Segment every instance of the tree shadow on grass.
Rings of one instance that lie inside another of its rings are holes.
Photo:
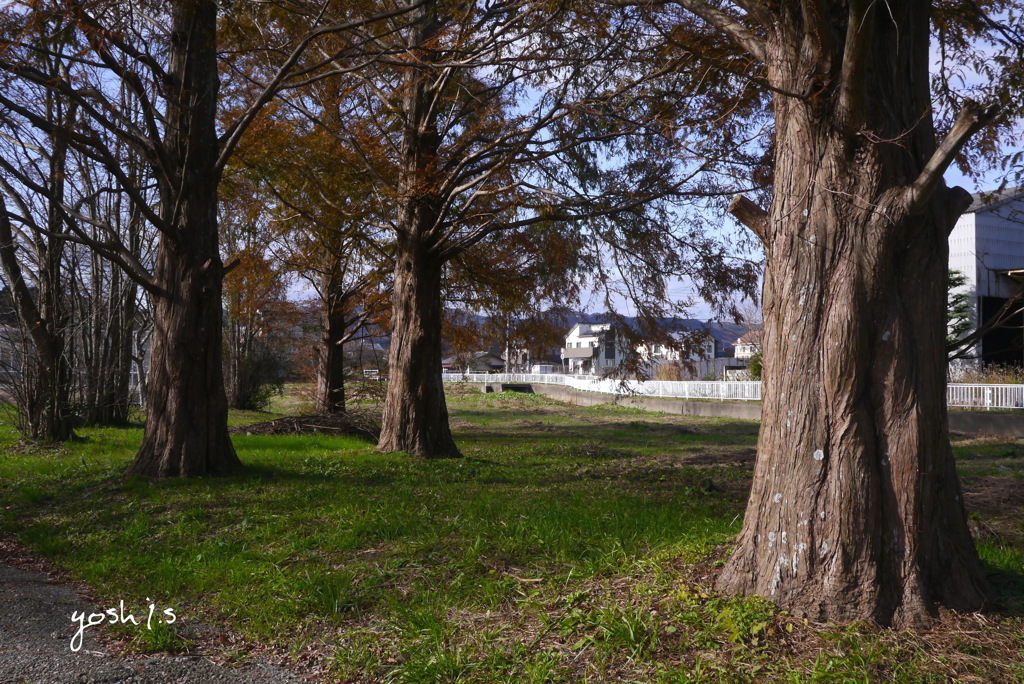
[[[297,469],[293,467],[273,466],[262,464],[247,464],[224,481],[239,482],[254,481],[263,484],[285,482],[300,482],[312,484],[335,484],[364,487],[377,487],[391,485],[398,479],[393,476],[379,473],[357,474],[350,472],[335,470],[333,461],[326,459],[321,463],[323,470],[319,472]]]
[[[1005,617],[1016,618],[1024,617],[1024,570],[1016,570],[1000,567],[988,561],[983,561],[984,570],[996,594],[995,602],[988,611]]]

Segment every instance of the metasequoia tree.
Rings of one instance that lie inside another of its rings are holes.
[[[347,109],[344,129],[331,128],[330,117],[313,116],[361,157],[393,236],[394,260],[392,334],[380,450],[406,452],[426,457],[454,457],[460,455],[449,430],[441,370],[441,330],[446,273],[450,263],[490,237],[499,242],[518,232],[528,241],[531,230],[560,228],[578,235],[567,243],[592,252],[615,240],[629,247],[618,253],[656,281],[673,275],[682,241],[661,199],[681,196],[689,178],[673,162],[688,157],[697,168],[714,162],[686,155],[673,98],[648,97],[641,91],[646,78],[629,69],[639,50],[631,17],[610,23],[591,3],[518,1],[507,3],[430,0],[410,9],[407,27],[387,27],[363,38],[386,58],[344,80],[337,103]],[[700,87],[700,77],[683,76],[685,58],[667,59],[662,74],[677,74],[679,89]],[[710,254],[706,261],[718,274],[729,270],[721,254]],[[613,105],[617,96],[634,91],[628,112]],[[726,281],[710,279],[709,293]]]
[[[727,592],[762,595],[793,612],[821,620],[872,619],[884,624],[915,625],[935,614],[937,605],[968,611],[983,607],[991,594],[969,533],[949,442],[945,399],[947,236],[971,199],[965,189],[946,187],[942,175],[972,137],[995,118],[998,104],[1016,106],[1006,90],[984,104],[950,95],[960,112],[940,135],[934,123],[929,71],[930,21],[936,10],[929,0],[876,3],[868,0],[785,2],[680,0],[658,4],[667,14],[715,33],[748,55],[741,68],[712,59],[708,62],[757,81],[771,92],[774,121],[774,194],[768,211],[739,196],[731,206],[731,213],[762,240],[767,264],[764,283],[764,397],[757,463],[743,528],[717,586]],[[996,19],[979,16],[975,3],[966,3],[954,12],[959,18],[937,20],[943,51],[964,48],[978,33],[1005,46],[1013,34],[992,29]],[[1019,43],[990,64],[1019,66]]]
[[[285,265],[268,248],[273,222],[255,187],[236,175],[230,175],[223,181],[220,205],[221,243],[226,260],[239,264],[226,275],[224,283],[225,327],[224,335],[225,365],[224,373],[228,403],[233,409],[264,410],[273,392],[281,390],[286,369],[287,348],[295,344],[290,334],[298,322],[297,307],[286,299],[290,276]]]
[[[81,419],[88,424],[122,425],[127,424],[135,393],[142,389],[144,345],[137,344],[137,336],[148,334],[145,323],[150,306],[147,293],[119,267],[95,250],[74,242],[69,245],[67,291],[72,322],[71,361],[75,370],[73,384],[74,401]],[[145,220],[139,205],[127,192],[120,191],[118,178],[73,149],[74,171],[66,180],[76,193],[65,203],[74,209],[72,239],[81,231],[93,240],[101,242],[112,232],[135,260],[144,264],[152,264],[156,237],[155,232]],[[92,134],[107,137],[106,146],[121,163],[121,168],[152,203],[155,190],[153,179],[147,177],[149,166],[132,147],[107,132],[93,129]],[[120,111],[140,125],[144,114],[129,92],[124,88],[120,94]],[[133,383],[133,368],[137,377]]]
[[[216,193],[221,165],[215,119],[217,103],[216,6],[204,0],[186,0],[166,8],[167,32],[146,30],[143,20],[129,8],[111,3],[32,5],[18,10],[30,18],[45,14],[64,15],[90,48],[59,83],[47,78],[19,56],[46,50],[44,45],[15,34],[8,40],[1,65],[8,73],[59,93],[77,103],[84,123],[67,137],[83,155],[111,173],[161,235],[153,268],[143,265],[108,225],[101,241],[79,228],[74,237],[119,265],[152,295],[156,324],[151,353],[146,428],[139,452],[129,472],[157,476],[193,475],[227,471],[239,465],[226,430],[226,403],[220,370],[221,286],[223,271],[219,254]],[[150,163],[157,188],[157,200],[151,203],[98,130],[108,132],[132,146]],[[0,102],[46,132],[50,127],[33,109],[33,103],[3,95]],[[140,126],[120,113],[118,98],[108,92],[112,85],[118,95],[127,88],[145,113]],[[73,217],[88,222],[84,213]]]
[[[373,186],[363,171],[363,160],[352,157],[353,149],[340,143],[324,126],[311,125],[306,116],[284,107],[269,107],[253,132],[241,146],[233,164],[239,178],[246,178],[256,188],[261,211],[269,218],[267,248],[286,270],[303,280],[315,294],[315,305],[321,322],[315,361],[315,399],[318,413],[343,413],[346,409],[346,345],[361,340],[370,325],[377,328],[390,306],[390,273],[393,267],[389,250],[387,232],[376,213],[379,207],[373,196]],[[339,108],[322,104],[335,98],[336,79],[325,79],[303,90],[306,107],[314,107],[320,116],[333,116],[332,130],[339,130]]]
[[[144,438],[129,473],[161,477],[192,476],[230,471],[240,465],[227,432],[227,406],[221,365],[222,285],[226,269],[221,261],[217,217],[218,187],[224,167],[245,131],[278,89],[292,78],[303,78],[294,70],[304,51],[322,36],[339,33],[372,20],[363,15],[347,23],[332,22],[326,6],[306,26],[307,32],[294,42],[267,44],[260,49],[277,59],[262,85],[247,102],[231,99],[232,118],[218,135],[217,117],[219,105],[218,4],[212,0],[185,0],[128,4],[106,0],[55,0],[51,2],[23,2],[7,8],[5,34],[0,47],[0,69],[17,78],[51,90],[76,105],[82,125],[67,134],[68,144],[115,176],[120,185],[160,235],[154,264],[145,266],[107,225],[101,240],[69,225],[74,238],[120,266],[152,296],[154,323]],[[65,31],[75,31],[84,47],[63,78],[55,79],[35,66],[33,55],[49,52],[47,44],[21,28],[45,23],[53,15],[67,19]],[[136,178],[130,176],[98,131],[104,131],[134,148],[147,162],[156,185],[156,201],[148,201]],[[46,133],[59,130],[35,105],[8,92],[0,94],[0,104]],[[141,124],[123,114],[118,96],[127,89],[143,113]],[[262,18],[272,27],[277,5],[251,5],[234,9],[270,13]],[[77,213],[74,217],[89,223],[90,217]]]
[[[6,370],[19,373],[15,391],[20,429],[30,438],[45,441],[62,441],[72,438],[74,417],[71,405],[71,370],[69,358],[70,317],[66,295],[67,216],[61,204],[65,201],[69,166],[67,136],[74,124],[76,108],[64,99],[46,90],[27,86],[20,93],[41,99],[42,115],[51,127],[46,133],[39,134],[15,116],[6,116],[0,135],[0,264],[12,295],[12,302],[23,330],[20,367]],[[62,78],[63,64],[58,54],[38,62],[39,68],[54,79]]]
[[[119,180],[79,152],[71,142],[71,134],[80,130],[83,121],[74,99],[58,90],[3,74],[7,96],[38,106],[38,114],[54,128],[41,130],[19,112],[7,111],[3,124],[0,164],[8,225],[2,228],[12,239],[3,243],[5,272],[17,293],[27,284],[30,296],[14,297],[24,321],[32,321],[21,338],[39,349],[21,375],[17,395],[31,433],[52,439],[58,436],[44,425],[62,426],[60,431],[69,437],[72,403],[79,419],[89,423],[122,424],[127,421],[130,399],[130,380],[139,289],[122,271],[91,250],[73,243],[80,232],[102,241],[101,224],[114,231],[137,259],[145,260],[143,252],[151,234],[136,205],[126,193],[118,192]],[[22,53],[26,61],[48,74],[53,83],[68,82],[82,46],[67,17],[43,14],[25,22],[21,15],[5,17],[19,23],[18,30],[45,49]],[[145,174],[145,164],[131,148],[104,131],[93,129],[92,134],[107,137],[107,145],[127,176],[138,177]],[[119,109],[127,120],[143,121],[129,94],[122,91]]]

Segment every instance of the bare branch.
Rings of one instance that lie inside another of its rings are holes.
[[[972,100],[965,99],[961,110],[952,128],[935,151],[914,183],[907,188],[906,193],[907,208],[912,215],[923,211],[946,170],[972,136],[991,122],[996,116],[998,108],[995,104],[983,105]]]
[[[41,322],[39,310],[25,281],[21,267],[17,257],[12,225],[6,208],[3,193],[0,193],[0,263],[17,304],[17,310],[30,333],[35,339]]]
[[[727,35],[732,41],[745,50],[759,61],[764,62],[766,53],[764,40],[750,30],[738,19],[702,0],[679,0],[679,4],[692,12]]]
[[[55,234],[48,231],[41,231],[46,234],[65,239],[88,247],[121,268],[128,276],[152,295],[158,297],[167,296],[167,291],[160,286],[154,276],[142,265],[137,256],[117,239],[109,225],[78,212],[72,207],[62,204],[61,208],[67,218],[65,224],[71,232]],[[70,219],[76,219],[103,229],[110,237],[105,241],[96,240]]]
[[[973,350],[975,344],[995,329],[1002,327],[1013,318],[1024,312],[1024,289],[1020,289],[1013,297],[1006,300],[1001,308],[987,322],[965,337],[947,345],[948,361],[964,358]]]
[[[766,247],[769,243],[769,230],[768,213],[752,201],[741,195],[736,195],[729,205],[727,210],[735,219],[755,233]]]
[[[242,136],[264,107],[284,86],[296,64],[303,55],[311,43],[320,37],[352,30],[377,22],[403,15],[424,4],[428,0],[419,0],[394,10],[354,21],[322,27],[307,34],[294,48],[259,95],[221,137],[221,149],[216,165],[217,170],[223,170]]]

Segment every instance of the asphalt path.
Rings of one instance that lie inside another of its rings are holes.
[[[79,650],[72,650],[72,641],[80,627],[80,621],[71,620],[75,613],[90,615],[104,612],[104,608],[90,605],[80,598],[70,585],[54,581],[46,574],[29,569],[10,566],[0,562],[0,684],[99,683],[129,683],[240,684],[303,681],[293,673],[266,664],[250,663],[237,668],[220,665],[203,656],[173,655],[119,655],[96,640],[98,625],[84,630]],[[140,628],[144,628],[145,616],[140,616]]]

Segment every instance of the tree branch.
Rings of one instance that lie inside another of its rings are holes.
[[[736,18],[702,0],[678,0],[679,4],[692,12],[727,35],[730,39],[749,53],[762,64],[765,60],[765,44],[763,40],[745,26]]]
[[[966,357],[977,342],[994,330],[1001,327],[1015,316],[1024,312],[1024,289],[1020,289],[1013,297],[1008,299],[994,316],[987,322],[965,337],[947,345],[947,352],[949,361]]]
[[[727,210],[735,219],[748,228],[758,237],[766,247],[769,242],[769,232],[768,213],[752,201],[741,195],[736,195],[728,206]]]
[[[998,106],[994,104],[983,105],[970,99],[965,99],[962,107],[952,128],[935,151],[916,180],[906,189],[906,200],[908,211],[912,214],[917,214],[923,211],[946,170],[972,136],[991,122],[997,114]]]
[[[876,3],[869,0],[852,0],[849,7],[847,29],[840,79],[839,108],[841,120],[855,131],[863,112],[863,106],[866,80],[865,73],[870,42],[873,35],[873,27],[868,18]]]
[[[768,25],[772,19],[770,11],[766,8],[761,0],[733,0],[735,4],[741,8],[753,19],[761,25]]]
[[[134,254],[117,238],[109,225],[78,212],[72,207],[62,204],[61,208],[66,217],[65,224],[70,232],[66,233],[54,234],[49,231],[41,231],[46,234],[65,239],[88,247],[104,258],[121,268],[128,276],[154,297],[168,297],[168,291],[159,285],[157,280],[142,264]],[[87,233],[72,219],[76,219],[103,229],[109,237],[106,241],[97,240]]]
[[[243,135],[265,106],[284,86],[296,65],[311,43],[323,36],[341,33],[406,14],[426,3],[427,0],[418,0],[393,10],[382,12],[376,15],[352,21],[321,27],[310,32],[300,40],[257,97],[236,120],[232,123],[221,137],[221,149],[215,167],[220,171],[224,168]]]
[[[24,279],[21,267],[16,255],[16,249],[11,222],[2,193],[0,193],[0,261],[6,278],[11,288],[18,315],[35,342],[41,346],[42,339],[38,336],[44,334],[39,310]]]

